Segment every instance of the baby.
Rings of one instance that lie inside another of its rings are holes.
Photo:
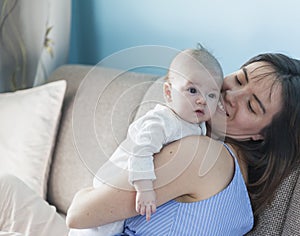
[[[118,160],[120,156],[125,156],[128,160],[129,181],[134,187],[136,191],[136,210],[139,214],[146,215],[146,221],[150,220],[151,215],[156,211],[156,195],[153,186],[153,182],[156,178],[154,168],[153,155],[159,152],[164,145],[187,136],[194,135],[206,135],[206,127],[205,122],[209,120],[215,112],[219,99],[220,91],[223,80],[223,73],[219,62],[204,48],[201,46],[196,49],[188,49],[181,52],[174,58],[171,64],[163,86],[163,91],[165,99],[165,104],[161,105],[160,104],[132,123],[129,127],[127,137],[116,150],[110,159],[113,160]],[[85,234],[69,234],[70,236],[81,235],[114,235],[122,232],[123,221],[114,223],[92,229],[87,229]],[[94,182],[94,187],[97,187],[97,181],[95,177]]]
[[[153,161],[153,154],[159,152],[164,145],[190,135],[206,135],[206,127],[205,122],[209,120],[215,112],[219,98],[220,90],[223,79],[223,73],[218,61],[207,51],[202,47],[198,49],[187,49],[177,55],[173,60],[170,66],[163,89],[166,104],[162,105],[158,105],[144,116],[140,118],[130,125],[127,138],[130,143],[130,147],[129,168],[129,180],[136,190],[136,211],[142,215],[146,214],[146,220],[150,220],[150,215],[156,211],[156,204],[155,192],[153,188],[153,180],[155,180],[155,175]]]

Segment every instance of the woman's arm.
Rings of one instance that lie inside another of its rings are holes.
[[[218,152],[208,150],[217,150],[220,144],[212,139],[202,136],[191,136],[170,144],[163,148],[161,152],[155,156],[155,164],[157,180],[153,182],[156,193],[158,206],[163,204],[170,200],[186,195],[193,197],[197,200],[202,187],[206,192],[203,196],[211,194],[202,183],[207,182],[210,187],[212,182],[219,186],[218,181],[224,182],[224,177],[220,172],[219,167],[216,181],[213,174],[215,167],[219,163]],[[70,228],[86,228],[93,227],[128,218],[137,214],[135,210],[135,192],[133,188],[129,189],[128,178],[127,171],[115,176],[116,186],[124,186],[124,188],[115,188],[104,184],[96,189],[92,188],[83,189],[76,194],[70,207],[67,214],[67,223]],[[198,175],[199,169],[204,162],[208,169],[205,174],[208,178]],[[224,170],[223,173],[227,176],[232,177],[232,172]],[[227,186],[228,182],[221,184],[221,189]],[[210,177],[212,180],[207,181]],[[216,189],[215,192],[221,191]]]
[[[128,192],[130,191],[119,190],[108,185],[103,184],[101,187],[97,188],[92,187],[80,190],[75,196],[69,209],[68,210],[66,219],[68,227],[73,228],[89,228],[94,227],[130,217],[136,214],[135,209],[134,201],[135,197],[135,191]]]

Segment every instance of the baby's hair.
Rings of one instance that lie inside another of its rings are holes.
[[[185,53],[193,58],[200,63],[213,75],[220,78],[220,80],[223,80],[223,71],[221,66],[217,59],[201,44],[199,43],[198,42],[196,48],[183,50],[183,51],[178,54],[177,56],[181,53]],[[169,82],[168,74],[165,78],[165,80]],[[176,57],[173,59],[174,60]]]
[[[212,53],[207,50],[202,44],[198,43],[196,49],[191,49],[191,53],[194,58],[205,66],[207,70],[216,74],[222,78],[223,80],[223,71],[221,66],[218,60],[214,57]]]

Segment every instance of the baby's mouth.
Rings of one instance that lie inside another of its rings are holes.
[[[205,114],[203,110],[198,109],[196,110],[195,111],[196,115],[199,116],[203,116]]]

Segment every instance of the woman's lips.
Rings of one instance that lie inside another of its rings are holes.
[[[221,101],[219,101],[218,104],[217,108],[218,106],[218,110],[220,110],[220,111],[228,116],[228,115],[223,104],[222,105]]]

